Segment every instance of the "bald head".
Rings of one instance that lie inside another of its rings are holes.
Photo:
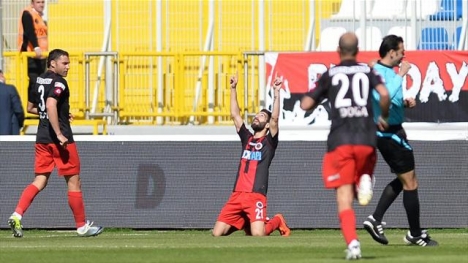
[[[347,32],[340,37],[338,46],[340,55],[343,56],[356,56],[358,52],[358,40],[357,36],[353,33],[351,32]]]

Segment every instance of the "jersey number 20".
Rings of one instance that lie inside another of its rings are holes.
[[[335,101],[335,108],[349,107],[352,106],[352,98],[346,98],[346,95],[351,85],[352,92],[352,96],[354,101],[357,106],[366,106],[369,93],[369,80],[367,75],[361,72],[359,72],[354,74],[350,83],[349,79],[347,74],[342,73],[338,73],[332,77],[332,85],[337,86],[342,82]]]

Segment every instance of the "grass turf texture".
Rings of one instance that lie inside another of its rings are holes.
[[[106,229],[99,237],[81,238],[75,236],[75,232],[67,231],[25,230],[23,238],[12,238],[10,231],[0,230],[0,262],[45,262],[49,263],[60,262],[73,263],[100,262],[133,262],[224,262],[343,262],[345,245],[339,230],[293,230],[290,237],[281,237],[277,231],[270,237],[246,237],[239,231],[228,237],[212,238],[209,231],[188,230],[168,231],[138,231],[126,229]],[[440,247],[426,247],[406,246],[403,241],[406,230],[386,230],[386,235],[390,241],[390,245],[384,246],[374,242],[368,234],[363,230],[358,231],[362,248],[363,262],[396,262],[400,263],[409,262],[441,262],[445,263],[456,262],[468,262],[468,229],[444,229],[442,230],[430,230],[431,236],[440,243]]]

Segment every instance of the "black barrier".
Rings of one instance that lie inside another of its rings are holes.
[[[81,156],[82,168],[82,181],[87,217],[106,227],[145,228],[156,228],[160,229],[185,228],[203,229],[212,227],[222,206],[232,190],[241,150],[239,141],[220,142],[216,141],[175,142],[164,141],[136,142],[121,141],[105,142],[78,141],[77,145]],[[305,142],[281,141],[271,167],[268,197],[268,216],[282,212],[292,228],[338,228],[334,192],[323,188],[320,170],[326,142]],[[468,227],[468,141],[413,141],[420,187],[421,213],[423,227],[437,228]],[[0,146],[0,223],[2,228],[7,228],[6,223],[23,189],[33,179],[34,142],[1,141]],[[33,204],[24,216],[23,225],[27,228],[74,228],[73,218],[68,206],[65,181],[54,172],[46,189],[38,195]],[[372,212],[386,183],[394,178],[380,157],[375,171],[377,180],[374,199],[367,208],[355,205],[358,225]],[[407,227],[407,221],[400,195],[384,218],[388,227]]]

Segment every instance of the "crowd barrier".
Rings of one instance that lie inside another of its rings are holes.
[[[73,129],[73,126],[88,126],[92,127],[92,134],[95,135],[107,135],[107,122],[104,120],[97,120],[99,119],[93,120],[88,120],[83,119],[79,120],[74,120],[70,123]],[[24,122],[22,129],[20,133],[22,135],[26,134],[28,130],[28,128],[33,126],[37,128],[39,121],[38,119],[26,119]]]

